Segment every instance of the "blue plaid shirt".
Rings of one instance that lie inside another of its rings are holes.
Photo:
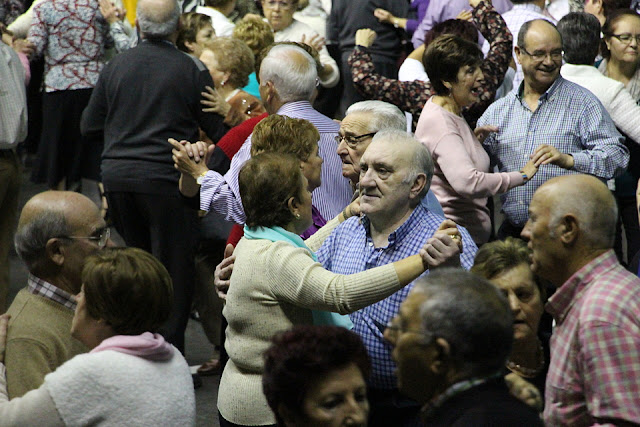
[[[478,121],[477,126],[496,125],[500,130],[488,136],[483,144],[488,153],[501,172],[519,171],[529,161],[529,157],[539,145],[546,143],[555,146],[561,153],[572,154],[575,164],[571,171],[550,164],[542,166],[534,177],[525,185],[513,188],[502,196],[503,211],[510,222],[517,226],[524,226],[528,218],[528,206],[535,191],[547,180],[556,176],[581,173],[590,174],[603,179],[610,179],[623,173],[626,169],[630,154],[623,144],[624,139],[616,129],[615,125],[599,100],[589,90],[559,77],[540,99],[537,108],[533,113],[522,97],[523,86],[491,105]]]
[[[365,217],[353,217],[339,225],[327,239],[316,253],[318,259],[326,269],[338,274],[353,274],[400,260],[417,253],[438,228],[445,218],[430,212],[420,204],[405,222],[389,236],[387,247],[375,248],[369,230],[369,220]],[[410,284],[384,300],[355,312],[350,315],[354,326],[353,330],[362,338],[372,362],[372,373],[369,383],[373,388],[384,389],[397,389],[397,381],[394,372],[396,365],[391,359],[392,346],[384,340],[383,335],[386,324],[398,313],[400,305],[406,298],[413,284]],[[463,252],[460,257],[462,267],[468,269],[472,266],[477,247],[465,228],[459,226],[463,243]]]

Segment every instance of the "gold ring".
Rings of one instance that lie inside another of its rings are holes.
[[[451,235],[451,238],[454,240],[458,240],[460,238],[457,234],[455,235]]]

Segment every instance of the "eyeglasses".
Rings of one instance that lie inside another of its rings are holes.
[[[623,33],[621,34],[609,34],[610,37],[613,37],[617,39],[622,43],[626,44],[630,44],[633,39],[635,39],[637,44],[640,45],[640,34],[633,35],[629,33]]]
[[[294,3],[295,2],[289,1],[285,1],[267,0],[269,1],[264,1],[264,5],[265,4],[270,8],[275,8],[278,6],[282,9],[289,9],[293,7]]]
[[[374,136],[377,132],[376,132],[355,136],[338,135],[334,137],[335,141],[339,144],[344,140],[345,142],[350,148],[355,149],[361,141],[368,137]]]
[[[108,241],[110,237],[110,229],[106,227],[98,231],[100,235],[92,236],[58,236],[58,238],[70,239],[74,240],[79,239],[83,239],[90,240],[96,242],[99,248],[101,249],[105,248]]]
[[[562,50],[555,50],[550,52],[540,51],[536,51],[532,53],[528,52],[524,47],[519,47],[522,52],[529,56],[534,60],[539,62],[544,60],[548,56],[550,56],[551,60],[556,62],[562,60],[564,53]]]

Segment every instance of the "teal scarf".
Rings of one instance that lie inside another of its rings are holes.
[[[283,241],[288,243],[295,247],[302,248],[308,251],[314,261],[318,261],[315,253],[308,248],[301,237],[278,226],[272,227],[249,227],[244,225],[244,237],[248,239],[260,239],[269,240],[274,242],[279,241]],[[353,325],[348,315],[341,315],[333,312],[312,310],[313,320],[315,325],[325,325],[340,326],[348,329],[352,329]]]

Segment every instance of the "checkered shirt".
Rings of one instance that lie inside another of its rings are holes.
[[[551,360],[546,383],[544,420],[546,426],[566,426],[613,425],[623,421],[635,424],[640,424],[640,279],[620,265],[613,250],[609,250],[588,263],[564,283],[550,299],[545,309],[552,314],[556,322],[551,341]]]
[[[325,241],[316,254],[319,261],[326,269],[338,274],[353,274],[400,260],[417,253],[438,228],[445,218],[432,213],[420,205],[400,227],[389,235],[387,247],[375,248],[369,230],[369,220],[365,217],[359,218],[353,217],[339,225]],[[356,333],[362,338],[372,362],[371,387],[379,389],[397,389],[397,381],[394,372],[397,366],[391,359],[392,346],[383,339],[383,332],[388,322],[398,313],[400,305],[406,298],[413,284],[410,284],[386,299],[357,311],[350,315]],[[462,267],[468,269],[472,266],[477,247],[465,228],[459,226],[463,243],[463,252],[460,257]]]
[[[317,129],[320,135],[319,146],[319,155],[323,160],[321,176],[322,185],[312,192],[312,203],[320,212],[324,219],[332,219],[340,213],[351,201],[353,191],[348,179],[342,176],[342,162],[337,153],[337,144],[334,138],[338,134],[339,124],[313,109],[309,101],[298,101],[284,104],[276,114],[310,121]],[[208,212],[211,208],[229,220],[243,225],[246,219],[241,202],[238,181],[238,174],[245,162],[250,158],[251,135],[233,158],[228,172],[223,176],[210,170],[204,178],[200,192],[200,209]]]
[[[32,294],[44,297],[60,304],[71,310],[75,311],[76,303],[74,296],[67,292],[29,273],[27,285],[27,290]]]
[[[520,170],[529,161],[529,157],[540,144],[551,144],[563,153],[572,154],[575,165],[570,171],[551,164],[542,166],[537,173],[526,185],[513,188],[501,196],[504,214],[514,226],[524,226],[528,218],[528,207],[535,190],[550,178],[562,175],[581,173],[590,174],[605,180],[622,174],[626,169],[630,154],[623,144],[624,139],[616,129],[615,125],[599,100],[587,89],[559,77],[540,98],[537,109],[533,112],[529,109],[520,92],[515,91],[491,105],[478,121],[477,126],[495,125],[500,130],[489,135],[483,143],[493,162],[501,172]]]

